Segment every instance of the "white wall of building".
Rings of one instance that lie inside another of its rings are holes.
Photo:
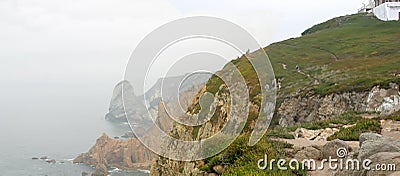
[[[400,2],[387,2],[385,3],[380,5],[374,8],[373,11],[374,15],[379,19],[385,21],[399,20],[400,12]]]

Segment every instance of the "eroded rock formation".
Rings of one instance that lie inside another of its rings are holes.
[[[338,94],[338,93],[326,95],[327,96],[311,95],[303,97],[299,96],[285,99],[279,107],[276,115],[278,116],[280,125],[285,126],[326,119],[351,111],[357,111],[361,112],[365,111],[372,112],[379,112],[383,115],[387,115],[400,110],[400,97],[399,86],[395,84],[391,84],[389,89],[380,88],[378,85],[370,90],[372,91],[360,92],[355,92]]]
[[[116,140],[111,138],[104,133],[100,138],[97,139],[96,143],[87,153],[83,153],[73,160],[74,163],[83,163],[88,164],[95,167],[96,171],[95,175],[108,175],[108,168],[114,167],[127,170],[138,169],[149,169],[151,164],[151,159],[154,158],[154,154],[150,151],[145,148],[136,138],[130,138],[127,140]]]

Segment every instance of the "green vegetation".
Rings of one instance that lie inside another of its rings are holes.
[[[192,137],[193,139],[197,139],[199,130],[200,128],[200,126],[194,126],[192,132]]]
[[[361,133],[370,132],[380,133],[381,131],[381,125],[379,121],[372,119],[363,119],[358,122],[357,123],[355,126],[347,128],[341,128],[339,132],[337,132],[333,135],[329,137],[328,136],[328,140],[340,139],[346,141],[358,141]]]
[[[366,91],[377,85],[387,88],[391,82],[400,84],[400,77],[395,75],[400,75],[400,51],[398,47],[400,44],[400,23],[396,22],[384,22],[373,17],[362,14],[357,14],[349,16],[339,17],[317,25],[305,31],[302,37],[295,38],[272,44],[264,49],[268,55],[275,72],[275,77],[283,79],[282,84],[283,88],[279,91],[279,95],[284,96],[288,96],[295,92],[299,92],[305,94],[310,91],[315,94],[324,95],[334,93]],[[253,104],[260,105],[260,87],[257,76],[252,66],[249,61],[244,55],[232,61],[244,77],[249,88],[250,99]],[[215,75],[206,84],[208,92],[215,94],[219,91],[223,81]],[[199,112],[200,107],[197,103],[188,111]],[[302,72],[298,73],[294,67],[298,64]],[[218,73],[224,74],[230,71],[225,68]],[[327,125],[325,124],[308,124],[312,130],[312,125],[316,125],[315,128],[319,125]],[[261,51],[257,51],[251,55],[263,54]],[[288,69],[283,69],[281,64],[286,64]],[[252,129],[245,128],[246,132]],[[254,119],[249,118],[248,122]]]
[[[308,123],[304,123],[300,125],[298,125],[287,127],[287,130],[290,131],[294,131],[298,128],[304,128],[310,130],[315,130],[328,128],[333,126],[331,125],[348,125],[357,123],[357,122],[363,118],[359,117],[358,117],[356,112],[349,112],[339,116],[338,116],[334,118],[318,121]]]
[[[293,132],[299,128],[304,128],[310,130],[315,130],[329,128],[333,126],[337,126],[352,125],[356,124],[355,126],[347,128],[340,128],[340,131],[329,137],[328,140],[339,139],[347,141],[357,141],[361,133],[368,132],[372,132],[381,133],[381,127],[380,122],[376,119],[365,119],[358,116],[362,112],[349,112],[340,116],[330,119],[307,123],[305,123],[298,125],[291,126],[284,128],[276,126],[269,129],[266,135],[268,137],[274,137],[286,139],[294,139],[294,136],[289,132]]]
[[[400,111],[398,111],[396,112],[385,118],[385,119],[389,120],[400,121]]]
[[[252,147],[247,145],[248,141],[248,135],[241,135],[235,142],[228,147],[225,151],[218,155],[211,158],[205,160],[205,163],[200,169],[207,172],[214,172],[213,166],[220,165],[229,165],[228,169],[222,175],[250,175],[248,176],[257,175],[271,175],[275,176],[298,175],[306,175],[305,170],[278,170],[276,163],[275,164],[272,171],[268,169],[264,170],[260,170],[257,165],[257,161],[264,158],[266,153],[268,154],[268,160],[278,158],[284,158],[284,148],[288,148],[293,147],[286,143],[279,142],[275,141],[271,141],[264,138],[259,143]]]
[[[400,44],[400,23],[396,22],[384,22],[380,21],[374,17],[365,16],[364,13],[350,16],[336,18],[308,29],[302,34],[308,34],[298,38],[290,39],[285,41],[273,44],[265,48],[269,56],[275,71],[276,77],[283,78],[283,89],[281,93],[286,95],[300,90],[312,90],[316,94],[325,95],[330,93],[334,93],[369,90],[376,85],[387,87],[389,82],[395,82],[400,83],[400,78],[394,75],[400,73],[400,51],[398,47]],[[304,75],[296,72],[295,65],[299,65]],[[281,63],[287,64],[288,69],[284,70],[281,65]],[[320,84],[313,84],[317,81]]]
[[[333,125],[337,126],[337,125],[341,126],[354,124],[362,120],[362,118],[357,116],[360,112],[349,112],[339,116],[335,117],[335,118],[318,121],[308,123],[304,123],[299,125],[295,125],[284,128],[277,126],[270,127],[266,135],[268,137],[273,137],[287,139],[294,139],[294,136],[289,132],[293,132],[297,129],[300,128],[304,128],[310,130],[315,130],[328,128],[333,126]]]
[[[290,131],[286,129],[288,128],[274,127],[276,128],[270,129],[268,130],[266,136],[268,137],[272,137],[286,139],[295,139],[294,135],[293,135],[288,132]]]

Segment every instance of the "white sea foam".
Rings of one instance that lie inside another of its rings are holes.
[[[150,173],[150,171],[148,170],[144,170],[138,169],[138,171],[146,173]]]

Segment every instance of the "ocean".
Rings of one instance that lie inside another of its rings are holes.
[[[116,126],[105,120],[104,115],[106,114],[114,85],[88,81],[79,83],[65,83],[53,81],[54,82],[20,82],[13,84],[0,84],[0,142],[0,176],[80,176],[84,172],[90,173],[94,171],[92,167],[82,164],[72,164],[72,159],[76,157],[81,153],[86,152],[95,144],[96,139],[106,132],[110,137],[119,136],[124,133],[128,126]],[[140,171],[122,172],[115,169],[110,175],[132,175],[137,176],[148,175],[148,172]],[[44,157],[56,160],[55,164],[48,163],[44,160],[37,159],[31,159],[34,157]]]

